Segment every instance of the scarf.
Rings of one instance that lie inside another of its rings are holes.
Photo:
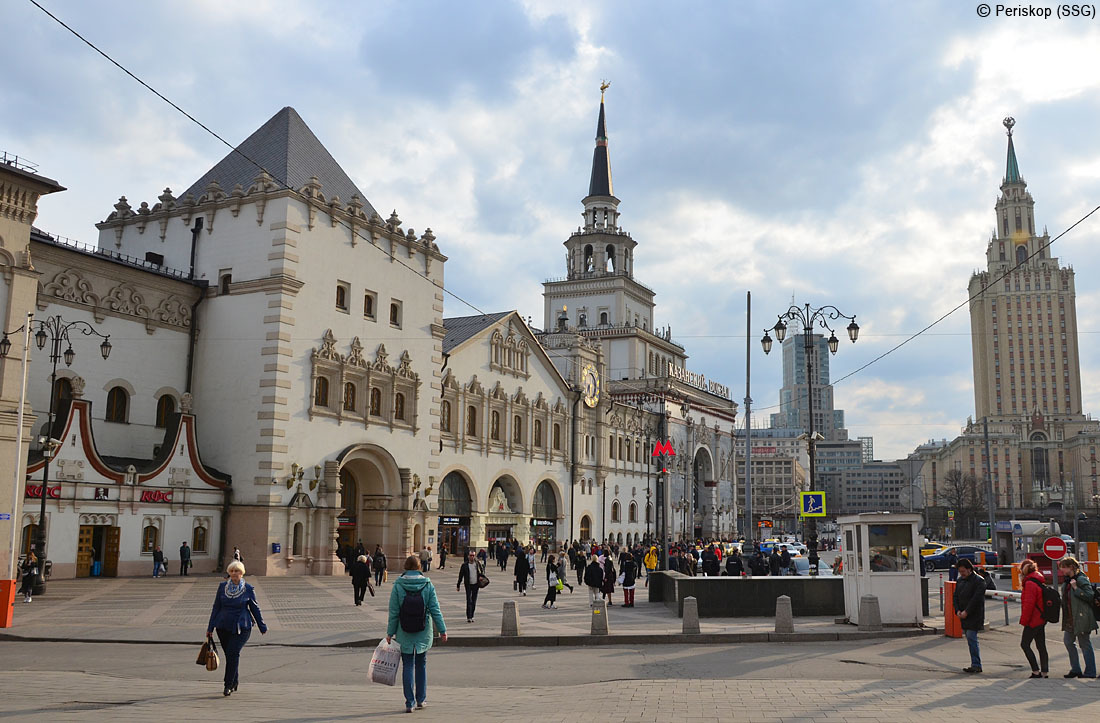
[[[235,585],[231,580],[226,583],[225,588],[225,594],[227,598],[234,599],[240,596],[245,591],[246,587],[242,577],[241,583]]]

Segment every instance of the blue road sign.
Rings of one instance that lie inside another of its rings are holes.
[[[800,492],[800,516],[805,517],[822,517],[826,516],[825,491]]]

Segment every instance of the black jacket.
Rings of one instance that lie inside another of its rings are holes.
[[[354,585],[360,586],[369,583],[371,576],[371,567],[366,563],[355,560],[351,562],[349,571]]]
[[[744,566],[740,556],[735,553],[732,553],[727,556],[725,566],[727,575],[730,576],[740,577],[744,571]]]
[[[153,561],[156,563],[164,563],[164,555],[162,550],[155,550],[153,553]]]
[[[621,562],[621,571],[624,576],[623,587],[628,588],[635,585],[636,577],[636,566],[633,558],[629,556]]]
[[[483,573],[483,566],[481,562],[476,560],[473,564],[474,569],[471,569],[471,564],[468,560],[461,565],[458,579],[457,586],[464,584],[469,588],[477,586],[478,575]]]
[[[780,556],[777,552],[773,551],[768,560],[768,564],[772,575],[778,575],[781,565],[781,560]]]
[[[982,630],[984,626],[985,598],[986,583],[984,579],[973,571],[965,580],[961,575],[957,581],[953,599],[953,604],[956,612],[966,611],[967,617],[960,621],[963,630]]]
[[[604,574],[603,570],[597,563],[593,561],[585,568],[584,579],[585,586],[602,588],[604,580]]]
[[[529,575],[530,571],[530,566],[525,554],[521,554],[516,557],[514,572],[516,579],[521,581],[526,579]]]

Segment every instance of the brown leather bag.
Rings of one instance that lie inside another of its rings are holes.
[[[219,665],[219,660],[214,640],[211,638],[204,642],[201,648],[197,659],[196,664],[205,666],[208,671],[216,671]]]

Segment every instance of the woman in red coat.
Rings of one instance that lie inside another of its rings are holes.
[[[1038,572],[1036,563],[1029,559],[1021,563],[1020,571],[1022,579],[1021,617],[1019,622],[1023,629],[1020,646],[1023,650],[1032,670],[1031,678],[1048,678],[1048,656],[1045,640],[1045,628],[1046,622],[1042,614],[1043,604],[1042,587],[1046,584],[1043,575]],[[1039,655],[1038,663],[1031,647],[1033,640]]]

